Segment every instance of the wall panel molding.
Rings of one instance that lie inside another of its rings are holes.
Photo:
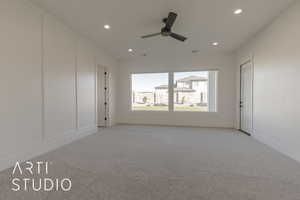
[[[26,0],[1,0],[0,5],[0,26],[7,31],[1,33],[0,42],[0,89],[2,93],[0,108],[0,119],[1,123],[0,130],[0,171],[14,165],[17,161],[21,162],[50,151],[86,136],[97,132],[96,120],[97,110],[96,64],[100,60],[114,63],[87,39],[76,33],[58,19]],[[80,126],[80,120],[85,121]],[[87,96],[84,89],[88,90]]]

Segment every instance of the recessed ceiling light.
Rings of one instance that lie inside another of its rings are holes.
[[[238,15],[242,13],[244,11],[241,9],[236,9],[234,12],[234,14]]]
[[[105,30],[106,29],[110,29],[110,25],[104,25]]]
[[[220,44],[217,42],[213,42],[212,45],[214,46],[218,46]]]
[[[128,48],[128,52],[133,52],[133,49],[130,48],[129,50]]]

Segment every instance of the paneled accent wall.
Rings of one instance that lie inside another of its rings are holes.
[[[0,95],[0,171],[12,165],[17,161],[23,161],[56,148],[86,135],[97,131],[96,118],[97,109],[96,102],[96,65],[99,60],[113,64],[110,58],[85,38],[76,33],[54,17],[26,0],[0,0],[0,7]]]
[[[45,118],[45,138],[53,138],[62,136],[62,134],[76,132],[76,105],[77,98],[76,93],[76,71],[77,39],[74,33],[68,29],[62,24],[48,15],[44,15],[43,32],[43,48],[44,50],[43,55],[44,85],[44,106]]]
[[[29,4],[24,4],[14,0],[0,0],[0,25],[1,29],[0,34],[0,101],[0,166],[5,165],[5,160],[9,159],[13,160],[27,148],[32,144],[36,144],[41,141],[42,137],[42,86],[42,25],[42,13],[37,9],[32,8]]]
[[[95,56],[93,56],[93,49],[85,40],[81,39],[78,42],[77,70],[77,92],[78,118],[78,128],[81,130],[89,129],[96,124],[96,117],[95,113],[96,105],[96,73]]]

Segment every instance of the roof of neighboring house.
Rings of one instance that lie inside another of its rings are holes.
[[[195,90],[188,88],[174,88],[174,92],[195,92]],[[156,87],[154,88],[156,89],[168,89],[168,85],[161,85]]]
[[[206,81],[209,79],[207,77],[195,76],[191,76],[177,80],[177,82],[181,82],[196,81]]]
[[[154,88],[156,89],[168,89],[168,85],[161,85],[156,87]]]
[[[137,91],[136,93],[145,94],[152,94],[154,92],[141,92]]]
[[[194,89],[186,88],[174,88],[174,92],[195,92],[195,90]]]

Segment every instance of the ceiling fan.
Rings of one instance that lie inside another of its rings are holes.
[[[171,36],[171,37],[180,41],[184,42],[187,38],[183,36],[172,32],[172,28],[176,19],[178,15],[176,13],[172,12],[170,12],[168,16],[168,17],[163,19],[163,23],[167,24],[161,30],[161,32],[147,35],[140,37],[143,39],[144,39],[160,35],[167,37],[167,36]]]

